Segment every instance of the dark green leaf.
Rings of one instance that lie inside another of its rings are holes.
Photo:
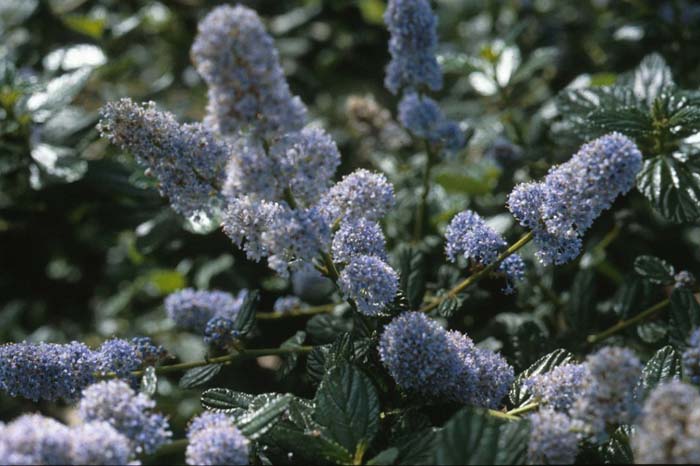
[[[669,284],[674,282],[674,267],[661,259],[653,256],[643,255],[636,258],[634,262],[634,269],[639,275],[653,283],[660,284]]]
[[[326,360],[330,351],[331,345],[323,345],[319,346],[315,346],[309,354],[306,361],[307,373],[313,382],[320,382],[325,374],[325,366]]]
[[[643,167],[637,177],[637,187],[664,217],[676,223],[688,223],[696,221],[700,216],[700,159],[695,157],[684,160],[674,155],[659,155],[644,161]]]
[[[606,464],[634,464],[634,459],[630,444],[631,428],[629,425],[624,425],[617,428],[607,443],[601,447],[603,457]]]
[[[184,389],[189,389],[201,386],[205,384],[214,377],[221,371],[222,364],[209,364],[204,366],[192,368],[185,372],[179,381],[178,385]]]
[[[640,379],[636,388],[636,396],[642,400],[658,385],[669,381],[675,378],[678,379],[681,375],[681,357],[673,347],[669,346],[665,346],[657,351],[651,359],[647,363],[643,369]]]
[[[219,412],[224,412],[228,410],[239,409],[247,409],[255,397],[252,395],[223,388],[212,388],[203,392],[200,399],[202,406],[208,410]]]
[[[333,440],[337,442],[350,452],[355,452],[359,445],[369,446],[379,429],[379,400],[375,389],[370,379],[359,370],[350,365],[344,365],[332,369],[326,376],[319,387],[316,397],[316,407],[314,411],[314,419],[322,426],[325,433]]]
[[[417,309],[422,302],[425,291],[425,275],[424,271],[425,267],[424,255],[421,251],[406,245],[399,251],[399,266],[401,283],[400,284],[410,308]]]
[[[668,333],[668,327],[666,323],[652,321],[650,322],[642,322],[636,326],[637,333],[642,340],[647,343],[653,344],[665,339]]]
[[[340,333],[348,332],[352,330],[352,322],[348,319],[338,316],[327,314],[313,316],[306,325],[306,331],[312,338],[315,343],[320,344],[332,343]]]
[[[436,435],[436,442],[434,463],[446,465],[497,464],[525,464],[529,427],[526,421],[504,423],[497,420],[480,410],[466,408],[454,415]]]
[[[672,291],[671,300],[670,338],[670,342],[677,348],[683,348],[687,345],[687,341],[692,331],[700,325],[700,306],[691,290],[685,289],[676,289]]]
[[[40,122],[46,121],[52,114],[68,105],[71,101],[86,84],[92,70],[90,67],[84,67],[58,77],[50,81],[44,90],[36,93],[31,96],[27,102],[27,107],[33,114],[33,120]]]
[[[285,394],[273,398],[268,402],[254,411],[247,413],[236,420],[236,424],[243,435],[249,439],[254,440],[263,435],[276,424],[285,413],[289,406],[293,395]]]
[[[594,269],[584,269],[578,271],[574,279],[572,288],[570,298],[564,313],[567,324],[572,331],[579,335],[587,334],[595,311],[595,273]]]
[[[437,313],[441,316],[447,318],[451,317],[459,308],[461,305],[461,299],[458,297],[449,297],[441,302],[437,309]]]
[[[286,376],[296,367],[300,354],[295,352],[282,356],[282,364],[275,374],[278,380]],[[279,348],[299,348],[303,343],[306,338],[306,333],[302,331],[298,331],[295,335],[291,337],[281,344]]]
[[[399,450],[395,447],[391,447],[382,451],[375,456],[366,463],[367,465],[374,466],[390,465],[394,464],[399,455]]]
[[[511,402],[516,408],[532,401],[533,396],[530,390],[523,386],[523,382],[532,376],[549,372],[555,367],[576,362],[574,355],[563,349],[558,349],[542,357],[516,377],[509,393],[509,398]]]
[[[632,275],[625,278],[617,292],[614,299],[613,309],[620,319],[626,319],[640,312],[649,305],[653,287],[645,280],[635,275]]]
[[[516,362],[516,368],[522,368],[527,367],[535,361],[536,356],[543,353],[547,340],[545,330],[543,327],[533,320],[526,320],[519,325],[511,338],[511,342]]]
[[[652,53],[644,58],[632,75],[630,84],[637,99],[644,102],[649,108],[653,103],[662,93],[674,87],[674,84],[671,71],[662,56],[656,53]]]
[[[234,328],[238,333],[242,337],[246,335],[251,331],[255,324],[255,308],[258,300],[259,294],[257,290],[250,290],[246,295],[234,322]]]

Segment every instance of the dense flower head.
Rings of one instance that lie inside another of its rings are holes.
[[[46,464],[50,465],[71,464],[72,460],[71,454],[72,438],[70,429],[56,420],[37,414],[24,414],[6,425],[0,425],[0,464]]]
[[[233,6],[221,6],[214,9],[199,23],[197,35],[191,49],[191,58],[197,70],[208,86],[208,102],[206,123],[220,133],[226,135],[234,135],[240,131],[253,130],[266,138],[301,129],[306,120],[306,109],[300,99],[292,95],[279,62],[278,51],[256,12],[241,5]]]
[[[658,386],[651,392],[645,403],[631,442],[634,454],[635,462],[641,464],[700,464],[700,395],[695,387],[675,380]]]
[[[323,129],[312,126],[308,126],[298,132],[289,133],[281,137],[266,150],[260,140],[249,137],[241,137],[232,144],[232,155],[226,170],[227,176],[224,191],[225,195],[232,198],[249,195],[259,200],[280,201],[290,194],[297,203],[307,206],[312,205],[328,190],[336,170],[340,162],[340,154],[334,141]]]
[[[528,447],[528,464],[574,464],[578,451],[578,444],[580,435],[576,432],[578,423],[565,414],[548,408],[544,408],[528,416],[531,426]]]
[[[131,443],[128,438],[119,432],[107,422],[97,421],[76,426],[71,429],[72,443],[71,455],[73,464],[106,465],[117,465],[128,464],[133,454]]]
[[[233,424],[230,418],[226,414],[206,412],[194,418],[189,427],[187,435],[188,443],[186,451],[186,462],[190,465],[210,465],[229,464],[236,465],[249,463],[249,442]]]
[[[302,302],[300,298],[293,295],[283,296],[276,299],[273,305],[273,311],[279,313],[284,313],[289,312],[293,310],[298,309],[302,306]]]
[[[692,383],[700,385],[700,328],[696,328],[691,334],[689,341],[689,345],[684,352],[682,356],[683,367],[684,373]]]
[[[235,325],[233,321],[229,319],[221,317],[213,317],[207,324],[204,333],[204,340],[206,344],[212,345],[221,348],[227,348],[239,336],[237,331],[235,329]]]
[[[108,423],[118,431],[129,439],[135,452],[151,453],[168,441],[172,434],[168,421],[163,415],[153,412],[156,403],[143,393],[137,393],[126,383],[120,380],[110,380],[96,383],[85,389],[78,406],[78,415],[83,422],[103,421]]]
[[[487,225],[483,219],[475,212],[467,210],[458,214],[452,219],[445,232],[446,243],[445,252],[450,262],[456,262],[460,256],[470,261],[484,265],[494,262],[507,245],[503,237]],[[525,267],[522,258],[516,254],[512,254],[501,263],[498,269],[508,276],[508,285],[505,291],[511,291],[511,282],[523,280]]]
[[[127,98],[109,103],[100,111],[101,119],[98,128],[103,137],[122,149],[131,152],[141,164],[145,165],[150,173],[157,179],[161,194],[168,198],[174,210],[185,216],[197,216],[203,213],[210,215],[218,212],[222,205],[220,192],[225,179],[225,168],[230,156],[230,150],[227,144],[217,140],[212,132],[200,124],[188,124],[180,125],[172,114],[158,111],[153,102],[139,105]]]
[[[585,381],[588,376],[588,370],[586,364],[565,364],[554,368],[546,373],[534,375],[525,381],[525,386],[529,388],[538,402],[547,407],[562,412],[568,412],[576,399],[580,397],[583,391],[583,386]]]
[[[693,274],[686,270],[683,270],[674,275],[674,288],[686,288],[691,289],[696,285],[696,280]]]
[[[96,365],[96,371],[103,375],[112,372],[118,377],[122,378],[130,375],[131,372],[137,369],[141,366],[142,362],[136,349],[130,342],[119,338],[112,338],[103,343],[94,354]]]
[[[357,305],[358,311],[366,315],[375,316],[381,313],[385,306],[393,301],[399,288],[399,277],[395,270],[381,259],[375,256],[361,255],[353,258],[342,271],[338,280],[338,286],[346,299],[354,300]]]
[[[71,401],[79,396],[81,390],[93,381],[96,365],[93,353],[86,345],[75,341],[67,344],[37,343],[22,342],[0,346],[0,387],[11,396],[21,396],[36,401],[43,399],[51,401],[59,399]]]
[[[413,93],[409,93],[404,96],[399,104],[399,120],[403,126],[416,136],[425,139],[431,144],[445,149],[449,152],[457,152],[466,146],[467,139],[459,124],[446,118],[436,101],[426,96]]]
[[[572,416],[586,422],[592,434],[604,437],[606,424],[618,424],[631,422],[638,413],[639,407],[634,397],[634,390],[641,373],[641,363],[634,353],[630,349],[619,347],[605,347],[587,357],[586,362],[588,374],[584,380],[582,395],[574,404],[572,410]]]
[[[150,337],[135,337],[131,339],[131,344],[135,350],[138,358],[142,360],[143,365],[150,366],[156,365],[164,360],[168,357],[168,352],[164,347],[154,344]]]
[[[442,88],[442,73],[436,58],[437,40],[437,18],[433,13],[428,0],[389,0],[384,18],[390,33],[389,50],[392,57],[386,71],[385,85],[392,93],[397,94],[402,88],[414,89],[425,86],[434,91]]]
[[[489,350],[476,348],[469,337],[456,331],[447,331],[421,312],[408,312],[399,316],[386,326],[379,343],[379,352],[382,362],[401,389],[420,395],[484,407],[496,407],[507,391],[513,380],[513,370],[501,356]]]
[[[370,172],[364,169],[358,169],[345,177],[331,188],[321,201],[323,207],[332,221],[341,218],[366,218],[367,220],[378,221],[393,207],[395,201],[393,187],[383,174]]]
[[[203,334],[209,320],[215,317],[221,317],[233,320],[239,311],[247,294],[247,290],[241,290],[235,297],[229,293],[221,291],[199,291],[191,288],[187,288],[170,294],[164,301],[164,306],[167,314],[180,328]]]
[[[350,219],[342,222],[333,239],[331,250],[334,262],[348,263],[355,257],[361,255],[368,255],[375,256],[386,261],[386,247],[384,235],[378,223],[362,218],[357,219]]]
[[[532,229],[539,249],[538,256],[542,262],[560,264],[572,260],[580,252],[582,236],[600,214],[611,206],[613,202],[619,195],[627,193],[634,185],[637,172],[641,169],[642,155],[633,141],[618,133],[611,133],[584,144],[570,160],[563,164],[551,168],[544,181],[517,186],[509,197],[508,204],[512,213],[523,226]]]

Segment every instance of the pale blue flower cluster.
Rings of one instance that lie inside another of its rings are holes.
[[[36,414],[27,414],[19,417],[6,425],[0,424],[0,464],[9,465],[44,464],[50,465],[73,464],[109,465],[120,464],[128,464],[133,456],[130,441],[108,424],[103,422],[95,422],[69,427],[53,419]]]
[[[186,462],[190,465],[218,465],[223,464],[238,465],[249,464],[249,441],[245,438],[227,415],[220,413],[205,412],[192,420],[187,433],[188,445],[186,451]]]
[[[378,221],[395,205],[394,188],[383,174],[370,172],[364,169],[359,169],[345,176],[327,192],[320,203],[325,214],[333,221],[352,218],[364,218],[371,221]]]
[[[137,369],[142,365],[142,361],[137,352],[137,348],[129,342],[123,339],[117,338],[112,338],[103,343],[94,354],[96,364],[95,371],[102,375],[112,372],[118,377],[123,378],[129,376],[131,372]]]
[[[674,288],[686,288],[691,289],[695,286],[696,282],[694,275],[690,272],[686,270],[683,270],[674,275]]]
[[[101,118],[98,128],[102,136],[122,149],[131,152],[139,162],[147,167],[147,173],[156,177],[161,195],[168,198],[173,209],[185,216],[197,217],[202,214],[211,215],[219,211],[223,204],[221,192],[225,179],[225,168],[230,156],[230,148],[224,143],[216,139],[214,133],[201,124],[179,124],[171,113],[157,111],[153,101],[139,105],[126,98],[107,104],[100,112]]]
[[[408,312],[399,316],[386,326],[379,343],[379,352],[382,362],[399,387],[414,394],[453,401],[483,407],[496,407],[508,390],[514,379],[513,369],[501,356],[489,350],[476,348],[470,338],[456,331],[447,331],[421,312]]]
[[[235,326],[233,321],[229,319],[221,317],[214,317],[208,321],[204,333],[204,339],[205,343],[219,348],[226,349],[239,337],[239,332],[235,330]]]
[[[241,290],[235,297],[229,293],[221,291],[200,291],[191,288],[187,288],[170,294],[164,301],[164,306],[168,317],[174,321],[179,328],[203,334],[209,321],[215,317],[219,317],[234,320],[240,310],[248,290]]]
[[[432,10],[428,0],[389,0],[384,18],[390,33],[389,50],[392,57],[386,71],[385,85],[392,93],[396,94],[403,89],[415,90],[424,86],[434,91],[442,88],[442,72],[436,58],[438,40],[437,35],[437,19]]]
[[[606,425],[611,424],[621,424],[633,422],[639,410],[639,404],[634,395],[634,390],[641,373],[642,366],[638,358],[630,349],[619,347],[605,347],[588,356],[586,360],[587,374],[584,380],[581,396],[574,402],[571,412],[573,418],[583,421],[592,435],[596,436],[600,439],[604,439],[606,435]]]
[[[133,337],[130,344],[134,347],[137,356],[142,362],[144,366],[154,366],[166,359],[168,356],[167,350],[162,346],[154,344],[150,337]]]
[[[300,99],[292,95],[279,62],[278,52],[271,37],[266,31],[259,17],[255,11],[240,5],[233,7],[225,5],[214,9],[199,23],[197,35],[191,49],[192,61],[208,87],[207,124],[223,135],[235,135],[241,131],[252,131],[270,137],[301,129],[306,119],[306,109]]]
[[[301,308],[303,303],[299,297],[292,295],[287,296],[283,296],[276,299],[273,305],[273,311],[277,313],[285,313]]]
[[[355,256],[366,255],[375,256],[386,261],[386,247],[384,235],[378,223],[364,218],[354,219],[354,218],[342,222],[338,230],[335,234],[333,238],[331,250],[334,262],[341,263],[349,263]]]
[[[580,439],[580,423],[572,419],[567,415],[550,408],[545,408],[528,416],[531,426],[528,447],[528,464],[574,464],[578,451],[578,443]]]
[[[82,389],[93,381],[96,368],[94,353],[84,343],[72,342],[67,344],[35,343],[22,342],[0,346],[0,388],[12,396],[21,396],[36,401],[43,399],[51,401],[59,399],[71,401],[79,396]]]
[[[619,133],[610,133],[583,145],[567,163],[551,168],[543,182],[518,185],[509,196],[508,207],[521,225],[532,230],[535,235],[534,239],[539,249],[537,256],[543,264],[562,264],[575,258],[581,250],[583,235],[602,212],[610,207],[617,197],[628,192],[635,185],[635,178],[641,167],[642,155],[633,141]]]
[[[480,264],[487,265],[495,261],[501,252],[506,248],[507,244],[503,237],[487,225],[478,214],[469,209],[458,214],[452,219],[445,232],[446,245],[445,252],[450,262],[456,262],[459,257],[463,257],[469,261]],[[518,254],[512,254],[499,265],[499,270],[505,274],[508,280],[508,284],[504,291],[508,292],[512,291],[512,283],[517,282],[523,279],[525,270],[524,262]]]
[[[120,380],[110,380],[96,383],[86,388],[78,405],[78,415],[81,420],[86,423],[101,421],[106,422],[130,440],[133,450],[138,453],[151,453],[168,441],[172,434],[168,421],[164,416],[153,411],[156,403],[143,393],[137,393],[126,383]]]
[[[395,270],[378,256],[360,255],[353,258],[341,271],[338,281],[338,286],[346,299],[353,300],[356,304],[359,312],[371,316],[379,315],[382,311],[395,297],[399,287],[399,277]]]
[[[547,372],[535,375],[527,379],[523,384],[533,393],[535,400],[542,405],[560,412],[568,413],[573,405],[574,401],[582,395],[584,384],[588,376],[588,370],[586,364],[567,364],[558,366]]]
[[[443,149],[450,153],[457,152],[465,147],[467,140],[465,134],[457,123],[445,117],[437,102],[429,97],[408,92],[400,101],[398,109],[398,118],[401,124],[415,136],[426,140],[432,145]]]
[[[691,334],[689,341],[689,345],[683,353],[682,357],[683,369],[685,376],[693,383],[700,386],[700,328],[696,328]]]
[[[658,386],[651,392],[645,403],[631,441],[635,462],[639,464],[700,464],[700,396],[696,387],[674,380]]]

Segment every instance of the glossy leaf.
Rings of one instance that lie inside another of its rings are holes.
[[[539,359],[533,364],[525,370],[516,376],[509,394],[509,398],[511,402],[516,408],[532,401],[533,396],[530,390],[523,386],[523,382],[534,375],[546,373],[558,366],[576,362],[574,355],[563,349],[558,349]]]
[[[660,155],[644,161],[643,167],[637,178],[637,187],[662,215],[669,220],[678,223],[688,223],[696,221],[700,216],[700,160],[697,156],[685,160],[672,155]]]
[[[222,364],[209,364],[204,366],[192,368],[185,372],[178,383],[179,387],[185,389],[190,389],[202,386],[217,375],[222,370]]]
[[[657,351],[647,363],[643,369],[640,379],[636,388],[636,396],[640,399],[645,399],[650,392],[658,385],[669,381],[675,378],[678,379],[681,375],[681,369],[682,363],[680,354],[671,346],[665,346]]]

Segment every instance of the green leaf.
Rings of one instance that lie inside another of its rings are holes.
[[[630,83],[636,98],[644,102],[650,107],[657,98],[665,91],[669,90],[675,86],[673,80],[671,71],[662,56],[656,53],[652,53],[644,58],[635,70]]]
[[[408,301],[410,308],[416,309],[421,305],[425,291],[426,282],[425,273],[425,264],[424,255],[421,250],[415,249],[408,245],[403,245],[398,254],[399,258],[400,284]]]
[[[501,173],[500,168],[490,162],[460,167],[449,166],[435,171],[435,181],[450,193],[475,195],[473,196],[488,194],[492,192],[496,186]]]
[[[33,113],[33,120],[39,122],[45,122],[51,115],[69,104],[72,100],[84,87],[92,71],[91,67],[84,67],[58,77],[50,81],[44,90],[33,94],[27,102],[27,107],[29,111]]]
[[[687,341],[692,331],[700,325],[700,306],[691,290],[685,289],[674,289],[671,296],[670,342],[677,348],[683,348],[687,345]]]
[[[299,353],[290,353],[282,356],[282,363],[280,367],[274,376],[279,380],[283,378],[293,371],[297,364],[299,357]],[[297,331],[296,334],[285,341],[280,346],[280,348],[299,348],[303,343],[306,338],[306,333],[303,331]]]
[[[36,168],[40,170],[33,170],[32,175],[31,184],[34,189],[41,189],[52,181],[60,181],[66,183],[72,183],[82,178],[87,171],[88,167],[87,161],[76,154],[75,150],[67,147],[57,146],[41,143],[31,148],[31,157],[36,163]]]
[[[330,351],[331,345],[320,345],[314,347],[307,357],[306,363],[307,373],[313,382],[320,382],[326,372],[325,367],[326,360]]]
[[[570,297],[564,314],[567,325],[574,332],[579,335],[587,334],[595,311],[595,270],[591,268],[578,271],[574,279]]]
[[[315,343],[320,344],[332,343],[338,335],[352,330],[352,322],[342,317],[328,314],[324,314],[314,316],[306,323],[306,331],[312,338]]]
[[[671,346],[665,346],[657,351],[647,363],[643,369],[641,376],[635,391],[636,396],[643,401],[653,389],[658,385],[669,381],[673,379],[679,379],[681,375],[681,366],[682,364],[681,357],[675,349]]]
[[[276,396],[259,408],[254,411],[248,413],[237,419],[235,423],[245,437],[251,440],[256,440],[272,428],[280,419],[285,413],[288,408],[293,397],[289,394]]]
[[[628,425],[622,425],[616,429],[614,433],[610,437],[609,441],[601,447],[602,453],[605,459],[605,464],[633,464],[634,460],[630,442],[632,428]]]
[[[209,364],[207,365],[193,368],[186,371],[180,379],[178,384],[180,388],[189,389],[202,386],[218,374],[221,370],[223,364]]]
[[[639,312],[649,305],[653,287],[645,280],[635,275],[632,275],[625,278],[625,279],[616,293],[613,303],[613,310],[620,319],[626,319]]]
[[[250,290],[246,295],[234,322],[234,330],[236,330],[241,337],[246,335],[251,331],[255,324],[255,309],[259,296],[258,290]]]
[[[674,282],[674,267],[667,262],[657,257],[647,255],[643,255],[636,258],[634,262],[634,269],[639,275],[653,283],[660,284],[669,284]]]
[[[437,308],[437,313],[441,316],[447,318],[451,317],[460,307],[462,302],[459,296],[455,296],[453,297],[449,297],[441,302]]]
[[[555,367],[576,362],[574,355],[563,349],[558,349],[542,357],[516,377],[509,393],[509,398],[512,404],[516,407],[522,406],[532,401],[533,395],[530,390],[524,387],[523,384],[527,379],[533,376],[549,372]]]
[[[377,433],[379,428],[379,415],[380,407],[377,393],[370,379],[359,370],[348,364],[334,368],[326,376],[319,387],[316,397],[316,407],[314,411],[314,419],[323,427],[323,431],[333,440],[337,442],[350,452],[355,452],[360,445],[369,446]]]
[[[637,177],[637,187],[641,192],[665,218],[677,223],[690,223],[700,219],[700,160],[697,156],[685,159],[672,155],[659,155],[645,161],[642,168]]]
[[[394,464],[399,455],[399,450],[395,447],[391,447],[382,451],[365,463],[369,466],[375,466],[390,465]]]
[[[212,388],[203,392],[200,399],[202,406],[208,410],[218,412],[225,412],[236,409],[247,409],[255,397],[252,395],[224,388]]]
[[[466,408],[454,415],[436,435],[435,464],[450,465],[495,464],[525,464],[529,432],[529,425],[526,421],[504,423],[496,420],[481,410]]]

